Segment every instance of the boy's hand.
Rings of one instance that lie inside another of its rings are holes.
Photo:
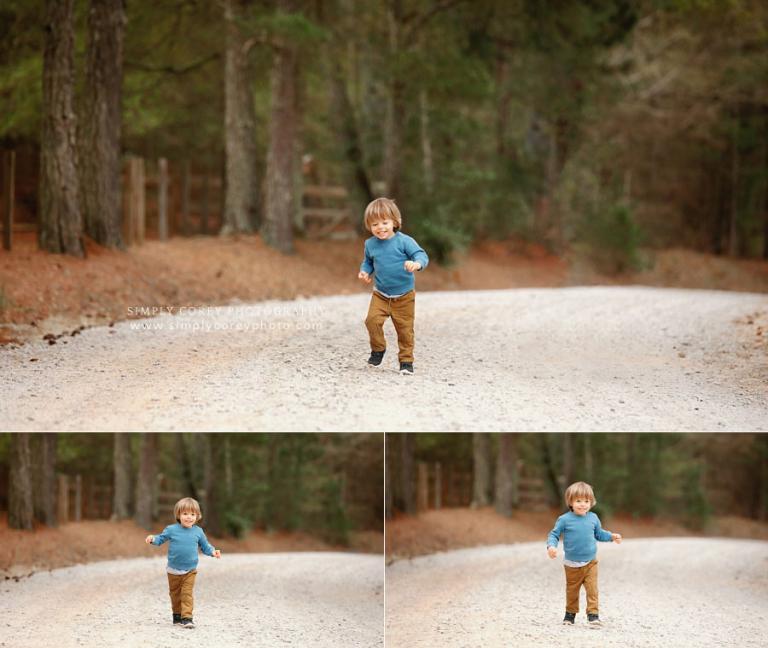
[[[557,550],[556,548],[552,546],[548,546],[547,548],[547,552],[550,558],[552,559],[556,558],[557,554]]]
[[[371,279],[369,274],[361,270],[358,274],[358,279],[359,279],[363,281],[367,284],[371,283]]]
[[[215,550],[213,554],[213,557],[219,559],[221,558],[221,551],[219,550]]]
[[[153,535],[148,535],[145,539],[145,543],[150,544],[152,544],[154,537]]]
[[[621,534],[615,533],[611,533],[612,541],[618,544],[621,544],[622,540],[622,538]]]
[[[405,261],[404,266],[405,270],[412,273],[421,269],[421,263],[414,261],[407,260],[409,261]]]

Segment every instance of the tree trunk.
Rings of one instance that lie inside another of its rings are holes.
[[[586,479],[591,483],[593,479],[593,467],[594,463],[593,459],[592,438],[591,433],[586,433],[583,438],[584,447],[584,468]]]
[[[645,490],[644,485],[639,491],[635,490],[642,484],[641,479],[637,477],[636,464],[639,459],[637,451],[637,433],[629,433],[624,436],[626,444],[626,465],[629,469],[629,474],[624,484],[624,494],[623,509],[635,512],[635,505],[638,496],[644,496]]]
[[[495,508],[498,513],[507,517],[511,517],[513,508],[516,502],[516,492],[517,478],[516,473],[517,451],[517,436],[513,433],[500,433],[499,438],[496,473]]]
[[[46,0],[45,41],[43,64],[42,125],[40,145],[40,184],[39,245],[42,249],[55,253],[64,253],[80,257],[84,256],[82,216],[78,196],[78,178],[76,158],[76,121],[73,105],[75,75],[73,55],[74,49],[73,0]]]
[[[762,255],[763,259],[768,259],[768,179],[764,178],[762,181],[763,186],[762,203],[763,229],[763,242]],[[763,169],[768,168],[768,106],[763,106],[763,131],[761,140],[761,149],[762,157],[761,164]]]
[[[348,94],[341,67],[337,62],[332,62],[331,67],[331,114],[333,118],[337,139],[343,149],[346,183],[350,198],[350,205],[354,214],[358,215],[361,224],[364,208],[374,199],[369,176],[365,168],[359,132],[354,113]]]
[[[9,500],[8,523],[9,528],[17,529],[32,530],[34,513],[33,504],[30,441],[30,433],[11,433],[9,459],[10,466],[9,485]]]
[[[284,41],[277,47],[274,54],[271,78],[271,114],[266,176],[265,219],[263,234],[266,243],[285,253],[294,252],[292,225],[297,207],[295,196],[296,169],[295,158],[297,128],[298,68],[295,47]],[[290,0],[279,0],[278,9],[286,13],[294,10],[294,2]]]
[[[230,436],[226,436],[224,440],[224,468],[225,488],[225,492],[227,500],[231,500],[233,493],[233,474],[232,467],[231,444]]]
[[[549,433],[544,433],[537,436],[541,451],[542,461],[544,465],[546,477],[546,482],[549,486],[550,498],[550,502],[554,505],[561,502],[561,485],[558,478],[558,471],[555,464],[555,459],[552,452]]]
[[[220,535],[220,518],[218,513],[217,498],[218,493],[217,484],[216,458],[218,454],[217,451],[216,434],[206,433],[203,436],[203,481],[205,497],[202,503],[205,522],[205,527],[208,533],[215,535]]]
[[[474,433],[473,438],[473,491],[472,508],[487,506],[490,504],[491,482],[491,454],[490,433]]]
[[[177,455],[178,460],[181,466],[181,473],[184,480],[182,488],[193,498],[199,500],[199,495],[193,467],[187,443],[186,443],[184,434],[177,434],[174,438],[176,443]]]
[[[91,0],[88,18],[88,38],[82,118],[80,124],[80,195],[86,233],[99,243],[106,246],[124,248],[121,224],[120,167],[121,113],[123,43],[125,21],[124,0]]]
[[[226,176],[222,235],[252,232],[258,223],[257,157],[255,129],[255,113],[251,89],[250,70],[246,40],[237,23],[240,18],[244,4],[243,0],[225,0],[225,18],[227,33],[225,65],[225,158]]]
[[[757,504],[754,517],[764,523],[768,518],[768,435],[762,434],[757,436],[756,442],[758,450],[757,455],[757,460],[759,467],[757,484],[758,492],[756,500]]]
[[[562,449],[563,455],[562,472],[564,484],[563,483],[563,488],[567,488],[574,480],[574,458],[573,437],[573,433],[562,433]]]
[[[509,155],[514,155],[515,151],[510,147],[508,139],[510,110],[511,102],[513,95],[511,91],[509,78],[510,74],[510,61],[504,53],[499,53],[496,62],[496,152],[498,160],[502,163]]]
[[[35,517],[46,526],[53,527],[57,526],[57,508],[56,489],[57,483],[56,470],[57,448],[57,435],[53,433],[35,435],[37,460],[34,466],[36,477],[34,481],[33,493]]]
[[[141,439],[140,458],[138,480],[136,491],[136,510],[135,519],[137,523],[145,529],[149,529],[153,522],[152,518],[156,491],[155,484],[157,472],[157,435],[152,433],[143,433]]]
[[[728,236],[728,255],[732,257],[737,257],[739,249],[738,212],[739,214],[739,187],[740,165],[737,130],[740,126],[739,114],[737,111],[735,115],[737,124],[731,145],[731,199],[729,223]]]
[[[388,18],[389,42],[389,55],[393,65],[390,71],[389,90],[387,98],[385,129],[384,168],[384,178],[388,196],[396,200],[399,195],[401,187],[401,132],[405,119],[404,90],[403,83],[399,77],[399,72],[397,62],[400,50],[400,38],[402,27],[402,0],[393,0],[389,3]]]
[[[402,433],[397,436],[400,442],[399,490],[401,497],[400,505],[404,513],[412,515],[416,513],[416,502],[414,482],[414,472],[415,468],[414,459],[414,439],[412,433]]]
[[[435,179],[429,119],[429,100],[427,90],[422,88],[419,95],[420,115],[420,127],[422,158],[422,163],[424,187],[427,194],[431,196],[434,190],[434,177]]]
[[[116,433],[114,437],[113,452],[114,486],[113,509],[112,520],[126,519],[130,517],[131,474],[132,470],[131,443],[130,433]]]
[[[393,518],[395,500],[394,491],[395,481],[393,473],[396,467],[395,460],[394,462],[396,443],[394,433],[389,433],[385,435],[385,518],[388,520]]]

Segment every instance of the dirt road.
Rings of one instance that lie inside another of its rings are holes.
[[[601,629],[593,629],[586,624],[584,590],[575,626],[561,626],[565,601],[562,550],[554,561],[547,558],[544,542],[461,550],[397,562],[387,568],[387,648],[531,648],[539,646],[650,648],[668,646],[677,648],[764,647],[768,613],[768,542],[724,539],[668,538],[660,539],[625,540],[621,545],[601,543],[598,548]]]
[[[630,287],[589,287],[583,288],[419,293],[417,300],[416,376],[404,377],[397,372],[396,344],[391,323],[386,327],[390,347],[381,369],[367,368],[367,336],[362,322],[369,297],[360,295],[213,308],[198,307],[85,331],[56,341],[0,350],[0,430],[197,430],[370,431],[377,430],[488,431],[759,431],[768,428],[766,340],[761,327],[768,329],[768,297],[760,294]]]
[[[195,590],[195,630],[172,627],[164,558],[100,562],[35,574],[25,580],[0,582],[0,646],[11,648],[101,648],[114,645],[127,648],[224,647],[274,648],[278,646],[312,647],[383,647],[383,562],[380,556],[333,553],[296,553],[292,554],[231,554],[215,561],[202,555]]]

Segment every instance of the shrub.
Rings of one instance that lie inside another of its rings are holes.
[[[616,274],[632,270],[639,270],[642,266],[639,248],[642,239],[641,232],[633,217],[632,209],[626,204],[621,202],[603,206],[597,206],[587,211],[578,226],[576,236],[577,242],[582,244],[585,253],[600,271],[612,274]]]

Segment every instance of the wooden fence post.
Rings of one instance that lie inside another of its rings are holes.
[[[421,511],[429,509],[429,484],[428,465],[422,461],[417,464],[417,510]]]
[[[75,477],[75,486],[74,509],[74,521],[79,522],[82,520],[82,476],[78,474]]]
[[[3,248],[9,252],[12,247],[12,238],[13,222],[15,199],[15,151],[11,150],[3,153],[3,189],[2,193],[3,199]]]
[[[124,232],[127,245],[139,245],[144,242],[145,234],[145,178],[144,159],[132,155],[128,160],[128,190],[126,194],[126,215]]]
[[[66,523],[69,519],[69,487],[68,476],[63,474],[58,474],[58,481],[57,506],[57,517],[59,524]]]
[[[190,164],[189,160],[185,160],[182,167],[182,185],[181,208],[181,227],[183,236],[190,236],[190,226],[189,222],[190,214],[190,190],[191,186],[190,177]]]
[[[136,221],[137,243],[139,245],[143,244],[145,240],[146,220],[145,172],[145,164],[143,158],[136,158],[136,168],[137,166],[135,185],[135,211]]]
[[[200,233],[204,235],[208,235],[209,205],[209,176],[208,169],[206,168],[203,176],[202,195],[202,203],[200,227]]]
[[[158,236],[160,241],[168,241],[168,236],[168,162],[166,158],[159,158],[158,163]]]

